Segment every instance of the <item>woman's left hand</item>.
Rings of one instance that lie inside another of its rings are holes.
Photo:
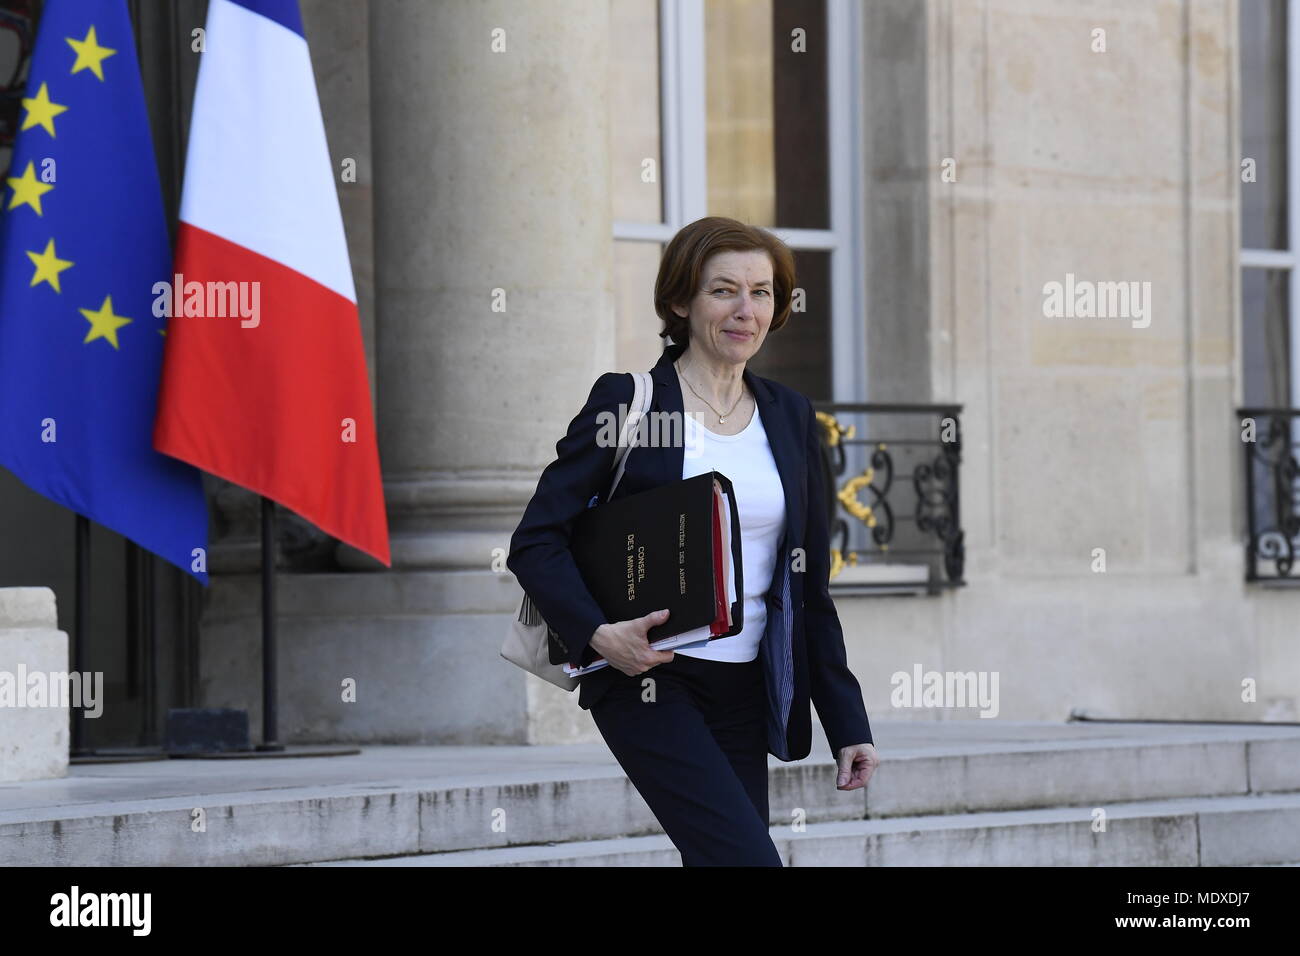
[[[841,748],[837,757],[838,770],[837,790],[852,790],[865,787],[879,764],[879,759],[872,743],[864,743]]]

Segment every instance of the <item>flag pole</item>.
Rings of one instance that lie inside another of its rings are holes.
[[[73,659],[70,670],[77,674],[86,672],[86,623],[88,619],[89,587],[89,518],[79,513],[75,513],[75,594],[73,652]],[[88,756],[92,751],[85,746],[84,733],[84,708],[72,708],[70,757]]]
[[[278,742],[277,717],[277,656],[275,620],[275,501],[261,495],[262,632],[263,664],[262,684],[263,692],[263,741],[256,749],[260,751],[282,751],[286,748]]]
[[[141,571],[143,578],[144,606],[141,610],[141,619],[143,651],[140,659],[144,669],[144,678],[142,682],[142,707],[144,739],[142,743],[151,748],[158,746],[154,743],[158,738],[158,687],[159,653],[157,634],[156,610],[158,605],[158,594],[154,553],[136,547],[143,557]]]

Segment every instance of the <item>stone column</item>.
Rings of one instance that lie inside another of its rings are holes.
[[[416,602],[387,610],[422,615],[411,636],[427,643],[423,661],[456,677],[460,705],[482,709],[472,721],[432,700],[422,709],[428,740],[443,739],[450,720],[465,743],[565,738],[567,729],[546,729],[549,699],[561,721],[580,728],[572,696],[544,687],[498,657],[498,649],[521,592],[503,563],[509,537],[544,465],[598,373],[613,368],[615,337],[612,282],[607,99],[609,20],[607,4],[573,0],[541,4],[522,0],[440,0],[436,3],[371,0],[370,15],[377,367],[380,451],[388,503],[395,577],[387,596]],[[368,560],[351,552],[340,557],[361,567]],[[380,654],[387,639],[374,634]]]

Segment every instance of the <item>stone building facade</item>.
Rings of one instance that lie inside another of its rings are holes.
[[[662,344],[651,300],[658,253],[677,228],[703,215],[726,214],[772,228],[798,252],[808,306],[768,343],[758,369],[824,402],[960,404],[962,586],[888,594],[844,585],[836,594],[850,659],[872,716],[978,720],[975,709],[896,707],[894,674],[997,671],[1003,720],[1064,720],[1076,709],[1114,718],[1300,720],[1300,591],[1246,579],[1249,529],[1240,407],[1300,407],[1300,327],[1289,299],[1290,242],[1260,239],[1285,205],[1286,143],[1287,3],[1155,0],[1123,4],[1058,0],[354,0],[301,0],[334,164],[356,160],[357,181],[339,183],[374,388],[394,560],[391,570],[288,519],[281,542],[281,737],[290,741],[513,743],[600,739],[573,697],[526,676],[496,654],[521,592],[503,563],[510,534],[559,438],[601,371],[649,369]],[[196,596],[167,574],[161,699],[248,708],[256,722],[260,706],[256,501],[244,491],[212,482],[214,585]],[[55,586],[63,622],[70,576],[71,518],[0,475],[0,511],[11,530],[0,544],[0,583]],[[194,65],[181,40],[202,18],[203,3],[183,0],[165,17],[140,5],[141,46],[165,176],[174,184]],[[1054,282],[1074,296],[1084,283],[1124,283],[1132,293],[1125,315],[1046,314]],[[117,635],[122,547],[100,530],[101,627]],[[125,632],[104,642],[109,685],[126,699]],[[339,701],[346,679],[357,680],[357,703]]]

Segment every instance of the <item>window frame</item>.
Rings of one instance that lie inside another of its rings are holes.
[[[1239,253],[1241,269],[1281,270],[1288,273],[1287,312],[1289,351],[1289,406],[1300,409],[1300,285],[1300,61],[1300,0],[1286,0],[1285,80],[1286,102],[1284,133],[1287,155],[1286,250],[1277,250],[1240,247]],[[1300,433],[1300,420],[1296,429]]]
[[[867,394],[866,330],[862,118],[862,44],[854,42],[863,28],[862,11],[854,0],[825,0],[827,20],[829,201],[830,225],[827,229],[782,228],[760,223],[796,250],[825,251],[830,255],[831,300],[830,349],[831,394],[836,402],[864,401]],[[613,220],[613,239],[667,244],[683,226],[707,215],[706,67],[704,50],[705,0],[659,0],[661,178],[663,223]]]

